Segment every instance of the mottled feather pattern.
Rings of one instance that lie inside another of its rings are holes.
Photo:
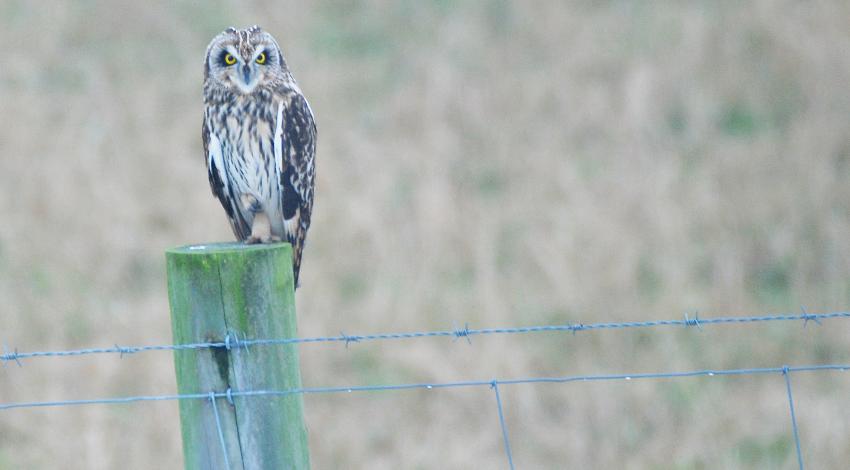
[[[269,242],[286,239],[293,247],[293,270],[297,287],[304,244],[312,210],[314,188],[316,129],[311,109],[288,69],[276,41],[257,26],[244,30],[228,29],[213,40],[208,48],[205,66],[203,138],[210,184],[213,192],[224,208],[236,238],[249,242]],[[238,54],[238,62],[229,67],[221,57]]]

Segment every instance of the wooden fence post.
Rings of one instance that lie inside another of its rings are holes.
[[[170,249],[166,252],[169,296],[174,344],[224,341],[227,334],[233,339],[296,338],[296,321],[290,244],[261,245],[211,244]],[[234,396],[232,405],[226,398],[181,400],[179,404],[185,469],[309,469],[309,456],[301,393],[278,396]],[[175,350],[174,357],[179,394],[257,390],[284,390],[300,388],[301,383],[297,344]]]

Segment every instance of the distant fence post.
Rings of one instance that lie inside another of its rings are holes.
[[[225,347],[175,350],[174,358],[179,394],[207,394],[211,392],[296,389],[301,387],[300,369],[297,348],[295,344],[245,347],[238,345],[237,340],[297,337],[290,244],[261,245],[211,244],[170,249],[166,253],[169,295],[174,343],[224,342],[228,333],[233,344],[229,349]],[[301,393],[279,396],[232,396],[232,403],[225,397],[213,400],[187,399],[179,402],[185,469],[309,469],[309,456]]]

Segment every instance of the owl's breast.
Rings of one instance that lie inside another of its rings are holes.
[[[274,117],[253,103],[245,106],[235,106],[214,110],[210,109],[208,115],[210,130],[220,143],[222,160],[228,182],[233,190],[235,198],[240,198],[244,195],[249,195],[258,201],[271,220],[281,219],[281,193],[279,181],[279,174],[275,157],[275,137],[276,125]],[[254,216],[246,209],[241,207],[245,220],[251,220]]]

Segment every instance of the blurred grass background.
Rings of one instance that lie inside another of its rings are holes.
[[[301,336],[412,330],[673,318],[697,311],[706,316],[847,309],[850,304],[850,4],[843,1],[694,1],[690,2],[446,0],[194,2],[80,1],[51,4],[0,0],[0,216],[0,342],[25,350],[168,343],[170,334],[163,251],[172,245],[232,239],[223,212],[208,189],[200,139],[202,63],[207,41],[226,26],[260,24],[276,36],[316,115],[319,131],[317,202],[297,298]],[[783,380],[781,376],[504,387],[501,393],[518,468],[796,468]],[[471,343],[431,340],[341,345],[304,345],[301,350],[304,383],[313,386],[767,366],[850,361],[847,323],[837,319],[821,326],[793,324],[478,338]],[[307,396],[306,409],[314,468],[502,468],[505,460],[492,392],[483,389]],[[179,468],[182,464],[176,403],[9,411],[0,414],[0,468]],[[175,389],[170,354],[35,360],[0,368],[0,402],[170,393]],[[849,378],[841,373],[797,374],[793,378],[804,456],[810,468],[842,468],[850,459]]]

